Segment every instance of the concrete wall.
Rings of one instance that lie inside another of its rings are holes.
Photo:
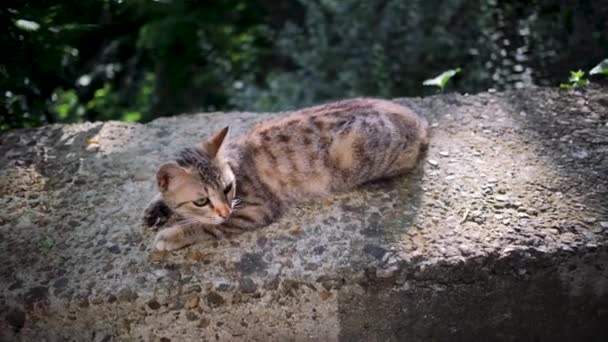
[[[110,122],[47,126],[37,129],[7,131],[0,135],[0,340],[153,341],[215,340],[278,341],[292,340],[431,341],[485,340],[528,341],[608,340],[608,100],[606,89],[566,92],[554,89],[529,89],[521,91],[470,96],[450,95],[400,100],[427,116],[433,128],[430,150],[418,169],[409,176],[369,185],[355,192],[294,208],[278,224],[229,240],[211,241],[169,254],[151,251],[152,234],[140,226],[141,211],[155,192],[154,173],[160,162],[170,160],[173,153],[228,124],[234,134],[273,114],[221,113],[186,115],[157,120],[145,125]]]

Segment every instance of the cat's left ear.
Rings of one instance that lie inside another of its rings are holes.
[[[203,147],[207,152],[211,158],[215,158],[219,151],[222,145],[229,130],[229,126],[226,126],[205,143],[204,142]]]

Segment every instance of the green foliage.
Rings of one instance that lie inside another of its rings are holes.
[[[59,118],[63,121],[77,121],[73,119],[78,108],[82,108],[79,106],[78,97],[74,90],[66,90],[58,89],[55,94],[56,98],[54,108],[53,108]]]
[[[173,115],[183,112],[227,107],[229,94],[234,82],[240,78],[255,79],[261,71],[260,62],[269,49],[270,34],[265,23],[269,8],[244,0],[213,0],[201,4],[186,0],[160,1],[87,1],[61,0],[50,6],[37,2],[10,3],[0,10],[0,23],[8,23],[7,28],[0,36],[0,48],[11,53],[0,57],[0,129],[35,126],[46,123],[112,119],[146,121],[162,115]]]
[[[300,0],[306,16],[289,21],[279,33],[277,41],[278,53],[289,62],[289,67],[280,72],[269,73],[264,82],[247,82],[231,96],[233,106],[261,111],[270,108],[287,109],[340,98],[359,96],[393,97],[419,94],[423,92],[420,85],[430,71],[451,64],[453,60],[463,60],[468,58],[468,50],[478,44],[462,33],[477,30],[475,21],[461,20],[461,8],[459,3],[449,1],[442,5],[422,0],[402,1],[396,0],[382,1],[334,0],[314,1]],[[458,37],[449,25],[454,21],[460,26],[462,36]],[[452,45],[461,45],[460,49],[452,49]]]
[[[439,75],[431,79],[429,79],[425,80],[422,84],[426,86],[434,86],[438,87],[442,92],[449,80],[453,78],[455,75],[461,72],[461,68],[455,68],[457,69],[452,69],[445,71]]]
[[[278,71],[274,68],[262,81],[245,79],[243,85],[231,90],[230,103],[239,108],[262,110],[269,108],[287,109],[344,97],[363,96],[393,97],[429,94],[428,88],[420,86],[428,75],[449,65],[459,65],[468,72],[459,74],[454,90],[473,92],[489,89],[522,88],[533,84],[550,86],[559,81],[559,73],[565,67],[604,53],[604,46],[608,46],[608,22],[599,19],[608,15],[608,7],[591,0],[582,0],[575,3],[561,3],[558,7],[553,0],[535,0],[528,2],[505,2],[490,0],[475,1],[391,0],[384,1],[332,0],[299,0],[305,15],[288,21],[278,35],[277,51],[289,63],[287,68]]]
[[[499,89],[524,87],[531,84],[553,85],[559,82],[561,72],[572,65],[581,65],[586,70],[605,57],[605,48],[608,44],[608,8],[603,1],[583,0],[556,4],[554,0],[535,0],[524,2],[487,0],[473,1],[451,0],[300,0],[278,1],[216,0],[201,2],[185,0],[145,1],[92,0],[88,1],[60,0],[48,3],[37,1],[10,1],[0,8],[0,47],[4,53],[0,54],[0,129],[37,126],[48,123],[106,120],[148,121],[160,116],[203,110],[284,110],[339,98],[362,96],[394,97],[423,95],[434,91],[421,85],[430,75],[451,65],[458,65],[465,69],[450,86],[453,90],[475,92],[491,87]],[[434,86],[444,90],[450,78],[445,75],[434,80]],[[590,70],[589,75],[606,74],[607,61]],[[583,74],[578,81],[566,83],[570,87],[582,86]]]
[[[585,73],[581,70],[580,69],[576,71],[570,71],[570,76],[568,80],[568,83],[562,83],[560,84],[560,88],[565,89],[580,88],[585,86],[588,85],[589,81],[584,77]]]
[[[605,59],[597,65],[592,69],[590,70],[589,74],[592,75],[599,74],[608,75],[608,58],[606,59]]]
[[[560,83],[560,88],[566,89],[580,88],[589,85],[589,80],[585,77],[585,73],[580,69],[576,71],[570,71],[570,76],[567,83]],[[608,75],[608,59],[605,59],[589,71],[589,75]]]
[[[40,28],[39,24],[33,21],[19,19],[15,21],[15,25],[19,28],[26,31],[36,31]]]
[[[310,89],[316,85],[310,84],[308,88],[297,76],[290,73],[270,74],[266,79],[266,83],[264,87],[258,87],[250,84],[246,85],[241,83],[237,83],[230,102],[236,107],[247,108],[265,112],[272,111],[278,111],[292,109],[303,106],[311,105],[316,101]]]

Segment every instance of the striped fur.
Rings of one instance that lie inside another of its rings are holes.
[[[426,121],[408,108],[393,102],[384,100],[360,98],[342,101],[291,112],[283,116],[260,123],[244,135],[224,142],[225,129],[208,142],[180,152],[176,164],[161,167],[158,176],[162,199],[151,204],[146,212],[146,222],[166,222],[153,213],[167,214],[166,206],[171,209],[171,214],[179,218],[176,224],[159,232],[155,241],[155,248],[162,250],[174,250],[201,240],[209,234],[218,237],[263,227],[275,221],[295,202],[318,199],[337,192],[347,191],[372,180],[400,175],[414,167],[422,150],[428,145],[428,130]],[[191,203],[200,198],[210,198],[208,208],[200,208]],[[230,182],[232,186],[231,192],[223,195]]]

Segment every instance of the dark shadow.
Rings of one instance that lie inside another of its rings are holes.
[[[104,125],[99,123],[92,125],[89,130],[67,134],[63,127],[57,126],[47,126],[41,129],[21,129],[4,132],[0,137],[0,165],[14,165],[20,167],[26,167],[33,165],[39,174],[48,178],[47,189],[50,190],[73,181],[79,168],[80,161],[77,157],[89,146],[88,140],[96,135]],[[52,149],[52,155],[46,153]]]
[[[608,250],[605,246],[590,253],[585,250],[566,255],[515,253],[506,258],[493,256],[471,259],[459,265],[440,263],[425,269],[404,267],[400,273],[388,279],[378,278],[369,272],[359,283],[365,293],[339,292],[341,341],[571,341],[575,340],[604,341],[608,338],[608,329],[606,331],[608,296],[597,296],[597,289],[586,287],[578,289],[582,292],[574,296],[561,277],[564,267],[578,270],[571,273],[582,282],[607,276],[606,271],[598,277],[594,265],[585,265],[581,258],[592,258],[605,259],[608,255]],[[525,274],[519,273],[514,269],[514,265],[527,270]]]
[[[359,292],[345,286],[338,294],[340,331],[340,341],[564,341],[579,340],[602,341],[607,339],[608,306],[608,245],[577,243],[576,249],[562,244],[548,253],[531,249],[517,250],[507,254],[492,253],[478,257],[465,258],[460,262],[438,260],[424,264],[402,261],[395,267],[396,272],[381,273],[387,251],[379,248],[388,244],[406,230],[397,228],[383,215],[377,226],[369,223],[361,232],[377,232],[365,241],[374,241],[350,253],[369,254],[378,258],[378,263],[363,262],[354,266],[366,267],[363,276],[352,281],[363,289]],[[530,89],[467,100],[462,96],[450,95],[439,98],[412,99],[405,101],[432,120],[439,120],[448,114],[462,125],[441,126],[440,129],[473,131],[478,128],[468,124],[482,114],[475,112],[489,101],[497,101],[504,111],[521,127],[495,126],[487,134],[497,134],[497,139],[507,139],[520,134],[524,142],[517,142],[533,148],[539,147],[539,157],[554,165],[558,175],[552,184],[533,184],[544,191],[563,192],[573,198],[581,198],[580,210],[590,215],[589,222],[608,221],[607,204],[608,128],[605,124],[608,113],[608,96],[596,92],[584,94],[585,104],[596,114],[596,122],[586,121],[581,111],[575,109],[580,98],[562,98],[565,94],[556,94],[552,91],[532,90],[540,96],[530,96]],[[415,174],[402,188],[407,190],[398,197],[417,206],[421,190]],[[583,238],[591,225],[574,225],[567,220],[554,219],[549,224],[558,224],[561,232],[572,232]],[[376,191],[394,189],[396,184],[385,183],[369,186]],[[414,212],[404,223],[409,224],[416,221],[418,213]],[[587,151],[584,161],[574,157],[581,151]],[[565,136],[573,136],[564,143],[556,141]],[[465,106],[471,115],[457,108]],[[394,208],[398,210],[406,209],[405,204]],[[566,120],[569,124],[560,124],[559,120]]]
[[[530,145],[538,148],[539,157],[549,161],[555,171],[561,175],[554,183],[541,185],[548,191],[570,192],[584,201],[587,206],[595,208],[598,214],[608,219],[608,87],[590,87],[579,91],[560,91],[544,90],[534,91],[538,95],[532,98],[524,91],[507,92],[503,95],[506,103],[506,107],[510,109],[515,120],[521,127],[521,133],[527,138]]]
[[[385,247],[399,240],[416,221],[417,211],[421,204],[421,182],[424,172],[424,159],[421,159],[415,169],[402,176],[370,182],[362,187],[366,201],[365,206],[379,210],[376,212],[363,209],[354,214],[352,219],[357,221],[359,237],[354,237],[350,252],[353,270],[359,270],[363,268],[381,264],[387,261],[385,257],[389,252]],[[348,212],[354,209],[343,206]]]
[[[0,195],[14,202],[9,205],[12,209],[15,202],[23,200],[16,212],[27,213],[35,211],[34,222],[29,218],[22,222],[20,214],[14,222],[13,231],[0,231],[0,238],[5,244],[2,252],[5,258],[0,268],[0,274],[8,289],[19,293],[18,297],[25,305],[31,305],[37,302],[47,302],[49,293],[49,283],[61,279],[59,285],[64,283],[63,275],[72,271],[64,262],[71,252],[60,248],[67,246],[63,241],[68,240],[71,232],[69,227],[78,224],[66,216],[65,222],[56,221],[50,226],[46,217],[54,215],[57,205],[68,206],[78,204],[79,194],[84,184],[94,184],[98,177],[83,178],[77,174],[82,162],[79,157],[86,148],[88,139],[96,135],[103,125],[97,124],[87,130],[67,135],[62,127],[50,126],[40,129],[13,130],[0,134],[0,162],[5,183],[0,188]],[[50,192],[60,189],[68,189],[67,184],[73,184],[73,191],[66,191],[63,197],[53,196]],[[35,283],[27,284],[27,279],[38,279]]]

